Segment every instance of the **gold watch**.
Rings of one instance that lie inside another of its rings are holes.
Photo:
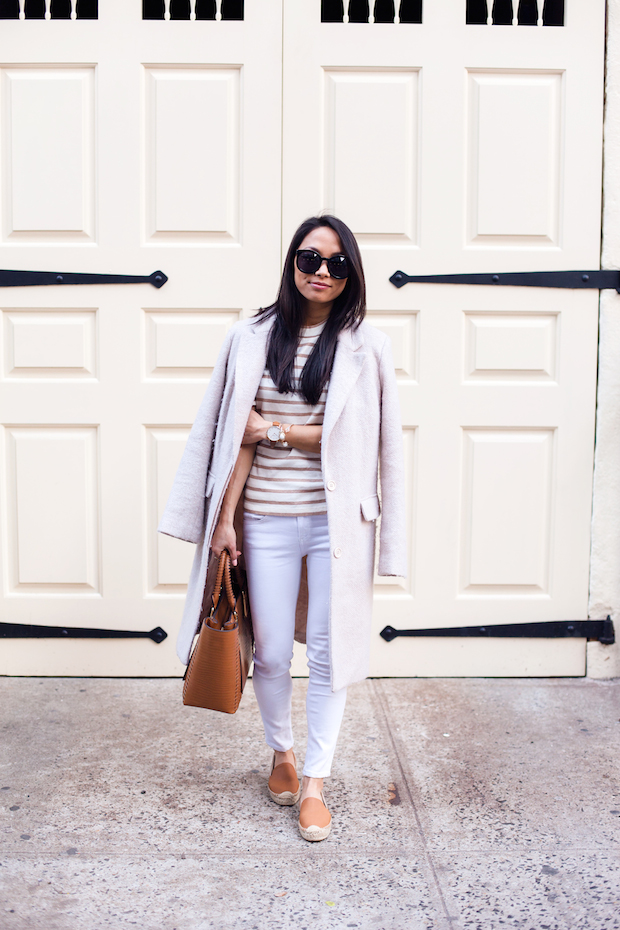
[[[278,421],[274,421],[271,426],[267,430],[267,437],[272,444],[274,445],[279,442],[286,448],[289,444],[286,440],[286,434],[291,430],[291,425],[280,424]]]
[[[273,444],[277,443],[281,437],[281,424],[275,420],[267,430],[267,439]]]

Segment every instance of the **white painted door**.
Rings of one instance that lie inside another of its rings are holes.
[[[332,210],[353,227],[362,247],[368,284],[370,321],[391,335],[400,387],[407,468],[411,574],[403,584],[377,578],[372,675],[573,675],[585,672],[584,640],[398,639],[387,645],[377,634],[387,624],[402,629],[587,618],[590,510],[594,428],[598,292],[408,284],[399,291],[387,281],[395,270],[423,274],[598,268],[599,256],[605,2],[567,0],[563,26],[544,25],[540,0],[537,25],[520,24],[510,2],[494,4],[515,24],[492,24],[484,0],[424,0],[422,22],[321,22],[321,12],[339,15],[337,2],[284,0],[283,245],[301,219],[322,209]],[[397,6],[402,18],[417,19],[422,4],[406,1]],[[344,1],[344,13],[353,21],[365,3]],[[380,20],[392,5],[380,0],[370,10]],[[547,15],[559,16],[563,4],[547,1]],[[479,24],[466,23],[466,9]]]
[[[224,333],[233,322],[273,298],[279,280],[281,145],[281,0],[246,0],[244,21],[231,21],[243,3],[145,2],[146,13],[173,18],[143,21],[141,0],[99,0],[99,19],[83,19],[90,0],[81,0],[74,20],[5,19],[0,29],[1,268],[136,274],[162,269],[170,279],[161,291],[146,285],[5,288],[0,291],[2,326],[0,422],[2,426],[2,621],[17,623],[146,630],[161,626],[170,634],[161,646],[146,640],[0,640],[0,674],[169,675],[181,671],[173,649],[194,547],[155,533],[159,514]]]
[[[584,670],[584,643],[416,639],[385,644],[377,634],[386,623],[403,628],[586,617],[598,295],[580,292],[408,285],[398,292],[387,280],[395,270],[426,273],[596,267],[598,262],[604,4],[567,2],[565,26],[466,24],[466,7],[478,15],[484,0],[426,0],[422,23],[322,23],[320,0],[284,0],[284,106],[281,100],[281,0],[245,0],[245,21],[233,22],[239,2],[145,0],[147,15],[172,18],[144,22],[139,1],[101,0],[98,20],[82,19],[95,0],[81,0],[75,20],[3,20],[0,32],[1,267],[138,274],[161,268],[171,279],[160,292],[147,285],[5,289],[1,290],[2,620],[14,622],[147,630],[161,624],[170,635],[161,647],[146,641],[2,640],[0,672],[58,674],[173,674],[180,670],[173,651],[192,547],[155,534],[157,518],[224,332],[234,320],[273,297],[278,281],[282,183],[284,244],[301,218],[323,208],[333,209],[352,225],[362,244],[369,285],[370,320],[392,335],[401,394],[408,475],[411,573],[404,585],[378,580],[373,674],[578,674]],[[406,0],[398,6],[402,19],[417,19],[421,4]],[[391,4],[382,1],[371,10],[380,20]],[[346,4],[352,18],[365,4]],[[280,165],[282,115],[284,166]]]

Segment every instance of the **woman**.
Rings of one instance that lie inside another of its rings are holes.
[[[330,772],[349,685],[368,674],[376,521],[380,511],[377,483],[380,464],[382,513],[378,570],[381,575],[405,576],[406,566],[402,436],[395,377],[388,337],[365,322],[365,287],[360,252],[351,230],[333,215],[307,219],[292,237],[276,302],[253,318],[239,322],[229,332],[192,430],[159,531],[198,543],[177,649],[186,664],[198,623],[210,549],[215,557],[226,547],[236,563],[243,546],[255,639],[253,683],[268,743],[274,752],[268,790],[275,803],[291,806],[301,797],[299,828],[305,840],[326,839],[332,824],[323,793],[323,780]],[[309,670],[307,701],[308,745],[301,785],[298,781],[291,726],[291,662],[294,636],[302,641],[304,620]]]

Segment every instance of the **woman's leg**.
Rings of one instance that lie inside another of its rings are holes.
[[[292,681],[290,675],[290,664],[292,659],[296,608],[301,570],[301,557],[296,517],[258,516],[246,513],[244,519],[244,537],[243,546],[248,578],[248,585],[255,642],[253,685],[265,729],[266,742],[275,751],[284,753],[293,747],[291,712]]]
[[[307,654],[309,669],[309,681],[307,695],[308,744],[303,773],[305,778],[322,779],[330,775],[331,767],[346,702],[346,688],[332,693],[331,686],[329,626],[329,615],[331,559],[327,521],[327,514],[298,518],[306,527],[304,552],[307,556],[308,588]],[[311,792],[319,797],[319,792]]]

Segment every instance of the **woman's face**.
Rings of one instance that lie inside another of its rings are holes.
[[[294,278],[297,289],[313,309],[323,312],[327,316],[335,299],[341,294],[346,286],[347,279],[339,279],[331,277],[325,261],[316,272],[309,274],[300,271],[295,260],[294,265]],[[329,227],[322,226],[313,230],[304,238],[299,247],[301,249],[313,249],[326,259],[343,252],[342,244],[337,234]]]

